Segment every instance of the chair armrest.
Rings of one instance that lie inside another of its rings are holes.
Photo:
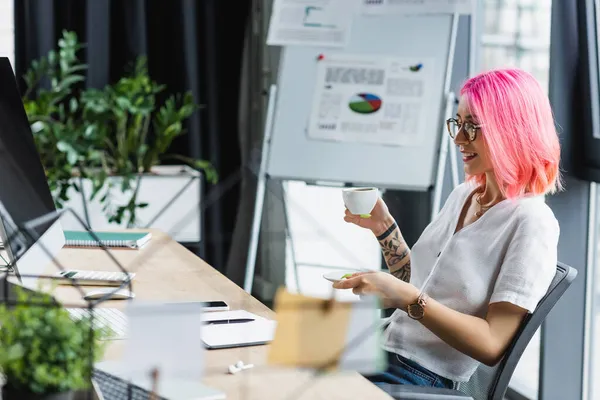
[[[378,385],[395,399],[400,400],[474,400],[472,397],[456,390],[443,388],[431,387],[426,387],[410,385]]]

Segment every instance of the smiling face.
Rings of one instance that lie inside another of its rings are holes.
[[[484,174],[493,170],[491,162],[488,156],[486,145],[482,136],[482,132],[481,128],[475,128],[482,122],[477,119],[477,116],[471,114],[466,100],[462,98],[459,103],[455,119],[458,121],[457,130],[454,140],[461,153],[464,164],[464,168],[465,174],[472,175]]]

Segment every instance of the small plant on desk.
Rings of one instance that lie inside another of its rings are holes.
[[[94,361],[101,357],[104,349],[102,340],[109,332],[91,329],[90,319],[72,320],[67,310],[53,300],[50,296],[16,287],[17,300],[13,306],[5,304],[0,305],[0,369],[6,381],[2,389],[2,400],[71,400],[78,390],[88,390],[91,386],[91,368]]]

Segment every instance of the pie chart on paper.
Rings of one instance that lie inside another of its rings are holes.
[[[349,102],[349,108],[356,113],[367,114],[373,113],[377,111],[381,108],[382,102],[381,98],[373,94],[367,93],[360,93],[353,96],[352,97]]]

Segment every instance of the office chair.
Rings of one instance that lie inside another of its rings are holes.
[[[577,275],[577,271],[573,268],[558,262],[556,273],[547,293],[540,301],[535,311],[527,316],[520,327],[508,348],[503,359],[496,366],[491,367],[481,364],[468,382],[460,384],[459,390],[403,385],[387,385],[382,388],[395,399],[402,400],[502,400],[507,390],[511,378],[518,362],[529,342],[548,314],[571,284]]]

